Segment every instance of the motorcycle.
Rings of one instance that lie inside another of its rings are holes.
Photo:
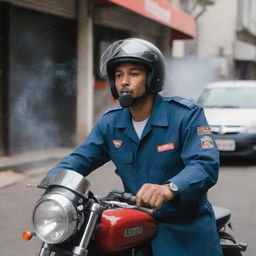
[[[65,256],[69,255],[74,256],[148,256],[152,255],[150,241],[156,232],[156,225],[153,215],[155,210],[145,207],[137,207],[135,202],[137,198],[131,194],[115,190],[109,193],[106,197],[100,198],[96,196],[89,190],[90,184],[88,180],[78,173],[70,170],[61,170],[46,184],[42,183],[36,186],[47,190],[36,203],[32,214],[33,232],[27,231],[23,233],[23,238],[28,241],[35,235],[43,241],[39,256]],[[242,256],[241,252],[246,250],[247,245],[243,243],[239,243],[225,230],[230,224],[231,213],[226,208],[215,207],[216,222],[219,235],[224,254],[224,256]]]

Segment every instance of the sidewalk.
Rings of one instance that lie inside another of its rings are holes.
[[[7,170],[14,170],[19,172],[23,169],[41,165],[46,162],[59,160],[60,159],[71,152],[73,150],[70,148],[53,148],[55,149],[50,149],[37,151],[29,152],[10,156],[6,156],[0,157],[0,171]]]
[[[39,175],[42,173],[46,172],[51,168],[61,159],[72,151],[72,148],[56,148],[52,149],[44,150],[30,152],[9,156],[0,157],[0,188],[2,188],[16,183],[23,179],[26,176],[32,176]]]

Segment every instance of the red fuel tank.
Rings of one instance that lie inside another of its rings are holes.
[[[113,253],[122,251],[129,248],[148,240],[153,237],[156,231],[156,224],[152,216],[144,212],[138,210],[132,209],[113,209],[111,210],[105,210],[102,215],[101,219],[101,223],[96,235],[96,244],[99,250],[103,252],[109,253]]]

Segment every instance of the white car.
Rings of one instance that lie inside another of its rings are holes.
[[[256,81],[236,80],[238,81],[225,81],[215,82],[206,86],[206,87],[200,96],[197,103],[203,107],[209,124],[216,140],[219,149],[222,156],[244,156],[249,157],[256,156]]]

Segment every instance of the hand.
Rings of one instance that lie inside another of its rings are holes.
[[[166,201],[172,200],[175,196],[170,190],[169,188],[169,184],[158,185],[156,184],[148,184],[146,183],[141,187],[136,196],[136,202],[137,206],[143,206],[141,205],[147,206],[158,209],[162,207],[163,202]]]

